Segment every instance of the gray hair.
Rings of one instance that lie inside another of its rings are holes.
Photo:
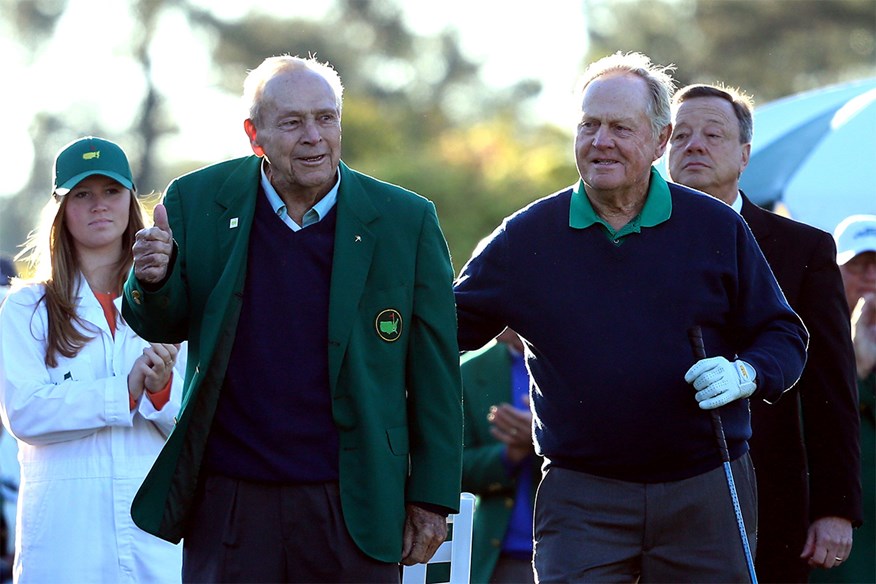
[[[249,119],[258,122],[262,103],[261,97],[266,83],[280,73],[298,70],[309,70],[321,76],[333,90],[339,113],[342,108],[343,86],[339,74],[328,62],[322,63],[318,61],[313,57],[303,58],[286,54],[267,58],[256,68],[248,72],[243,85],[243,100]]]
[[[584,72],[578,83],[577,95],[581,96],[588,85],[597,78],[614,73],[630,73],[640,77],[646,82],[649,91],[650,99],[646,107],[646,111],[650,120],[653,135],[656,139],[662,130],[671,123],[670,97],[675,89],[675,82],[670,73],[675,69],[674,65],[660,66],[653,64],[650,58],[641,53],[635,52],[623,53],[619,51],[612,55],[604,57],[590,64]]]
[[[672,102],[673,107],[677,108],[680,104],[689,99],[704,97],[716,97],[725,100],[731,104],[739,124],[740,143],[747,144],[751,142],[753,137],[753,115],[754,103],[753,98],[739,89],[726,86],[722,84],[712,85],[696,84],[687,86],[677,91],[673,97]]]

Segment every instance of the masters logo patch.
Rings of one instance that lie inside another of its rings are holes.
[[[402,318],[399,312],[394,309],[385,309],[377,315],[375,322],[375,326],[378,336],[383,340],[387,342],[393,342],[399,339],[402,332]]]

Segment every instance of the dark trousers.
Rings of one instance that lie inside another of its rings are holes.
[[[522,559],[501,554],[499,558],[490,579],[490,584],[534,584],[534,574],[531,559]]]
[[[553,467],[547,472],[538,490],[535,508],[535,571],[538,582],[722,582],[747,582],[749,578],[746,563],[723,467],[685,480],[652,484],[625,482]],[[747,453],[731,464],[751,551],[755,550],[757,498],[754,470]]]
[[[308,485],[282,485],[255,483],[218,476],[209,476],[199,490],[192,521],[184,539],[183,581],[191,583],[218,582],[308,582],[366,582],[398,584],[400,580],[398,564],[380,562],[365,555],[351,539],[344,523],[337,482]]]

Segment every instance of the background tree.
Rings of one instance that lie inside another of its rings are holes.
[[[125,121],[112,120],[84,97],[63,111],[40,112],[29,122],[29,140],[34,153],[29,182],[13,197],[0,197],[0,253],[15,253],[51,189],[51,160],[60,146],[86,132],[117,140],[127,148],[142,194],[162,190],[172,177],[215,161],[208,152],[209,138],[180,149],[186,117],[179,103],[198,108],[198,99],[237,100],[245,73],[267,56],[284,53],[309,55],[332,62],[345,82],[343,157],[353,167],[408,187],[434,200],[458,270],[476,244],[503,218],[526,203],[570,184],[576,177],[571,147],[573,126],[558,128],[531,120],[526,108],[541,91],[540,83],[525,78],[505,89],[490,88],[481,79],[479,66],[467,58],[453,29],[431,35],[414,34],[405,24],[402,0],[334,0],[320,21],[252,10],[234,18],[222,15],[204,0],[0,0],[0,35],[5,61],[13,51],[22,65],[39,64],[51,44],[81,52],[87,64],[94,51],[113,53],[112,64],[86,69],[92,80],[109,80],[128,116]],[[752,92],[759,103],[805,89],[876,73],[876,1],[864,0],[580,0],[588,19],[589,55],[585,62],[618,51],[642,50],[659,63],[676,63],[679,83],[723,80]],[[174,96],[165,78],[169,71],[201,74],[214,97]],[[96,25],[88,30],[62,33],[60,23],[74,6],[94,11]],[[170,64],[157,59],[180,40],[195,41],[206,55],[204,64],[182,48]],[[241,155],[249,153],[236,112],[212,123],[234,125],[233,144]],[[117,46],[106,46],[105,32],[129,25],[132,33]],[[123,9],[108,28],[102,20],[107,6]],[[103,83],[89,83],[78,91],[101,91]],[[549,2],[532,10],[553,10]],[[59,98],[71,90],[57,87]],[[13,80],[6,92],[19,87]]]
[[[758,104],[801,91],[876,74],[876,2],[872,0],[586,0],[588,14],[589,58],[593,59],[618,51],[642,51],[659,64],[676,64],[675,76],[681,86],[691,83],[722,81],[742,88],[753,94]]]
[[[139,69],[146,83],[128,130],[119,136],[102,130],[100,115],[70,123],[62,117],[32,124],[32,137],[36,145],[61,134],[78,135],[83,127],[119,140],[128,148],[141,193],[162,189],[172,177],[214,160],[161,160],[160,145],[178,132],[163,95],[154,82],[152,56],[156,26],[170,14],[185,17],[191,33],[210,47],[213,81],[230,95],[239,96],[245,72],[269,55],[285,54],[312,55],[331,62],[345,82],[343,158],[352,166],[417,191],[435,201],[458,269],[476,244],[502,217],[530,199],[558,188],[574,176],[568,151],[568,136],[549,128],[530,125],[520,112],[541,87],[528,79],[502,91],[489,88],[479,79],[479,67],[465,57],[452,30],[431,37],[417,36],[406,28],[400,6],[392,0],[337,0],[322,22],[252,13],[235,20],[221,19],[208,9],[180,0],[130,0],[129,9],[138,26],[127,56]],[[49,170],[54,151],[43,151],[35,159],[30,183],[16,198],[0,200],[0,249],[9,254],[23,241],[36,209],[44,202],[50,190]],[[23,15],[13,27],[19,40],[36,56],[41,48],[28,39],[50,37],[67,3],[0,0]],[[518,165],[515,174],[506,172],[511,161]],[[489,170],[490,165],[502,166],[503,172]],[[499,147],[509,158],[496,156]],[[240,132],[240,144],[245,147],[245,136]]]

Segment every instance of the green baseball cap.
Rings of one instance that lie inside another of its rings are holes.
[[[63,147],[56,156],[54,166],[54,193],[63,196],[84,179],[93,175],[98,174],[110,177],[129,189],[134,190],[134,185],[130,168],[127,158],[123,150],[115,143],[98,137],[88,136],[76,140]]]

